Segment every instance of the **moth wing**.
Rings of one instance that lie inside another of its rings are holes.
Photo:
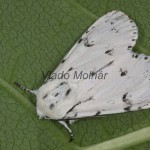
[[[123,55],[131,51],[133,46],[134,46],[138,37],[138,30],[136,24],[131,20],[123,12],[117,11],[113,11],[108,13],[100,18],[92,25],[88,28],[88,29],[74,46],[64,58],[61,63],[55,71],[55,73],[63,71],[66,72],[72,67],[72,69],[77,69],[82,68],[83,65],[85,69],[86,68],[91,69],[97,68],[94,66],[99,64],[98,68],[110,60],[110,61],[114,59],[115,59],[121,55]]]
[[[70,74],[70,78],[65,81],[69,83],[76,86],[76,100],[72,101],[72,106],[68,108],[68,110],[62,119],[75,118],[80,118],[93,116],[110,114],[115,113],[119,113],[129,111],[134,111],[140,109],[145,109],[150,107],[150,91],[150,57],[142,54],[138,55],[131,51],[136,42],[136,40],[138,37],[138,30],[136,24],[131,20],[123,12],[117,11],[112,11],[99,19],[86,31],[78,42],[74,46],[71,50],[66,56],[58,67],[55,71],[56,74],[63,71]],[[87,78],[87,79],[80,78],[76,78],[80,72],[87,73],[91,73],[92,79]],[[96,78],[95,75],[99,75],[100,79]]]
[[[79,82],[77,90],[78,96],[77,102],[75,102],[73,106],[69,109],[64,118],[80,118],[92,116],[111,114],[116,113],[120,113],[130,111],[135,111],[137,110],[150,108],[150,69],[149,71],[150,65],[150,61],[144,60],[142,55],[137,58],[133,58],[133,59],[128,55],[120,57],[116,60],[112,66],[105,68],[105,70],[103,70],[109,74],[106,78],[99,81],[92,81],[84,80],[82,84]],[[123,75],[120,69],[124,69],[127,73]],[[129,64],[131,65],[126,65]]]

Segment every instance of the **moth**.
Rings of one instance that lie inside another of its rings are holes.
[[[127,112],[150,108],[150,57],[143,54],[139,54],[132,51],[138,37],[138,29],[134,21],[128,18],[128,16],[123,12],[114,10],[114,11],[108,13],[100,18],[92,25],[88,29],[76,43],[66,56],[64,58],[54,72],[52,77],[48,77],[40,88],[36,90],[31,90],[24,87],[17,83],[16,84],[21,88],[35,95],[36,95],[36,110],[40,118],[55,120],[64,125],[69,132],[72,140],[74,134],[66,122],[70,123],[74,120],[88,117],[92,117],[110,114]],[[59,75],[59,78],[56,76]]]

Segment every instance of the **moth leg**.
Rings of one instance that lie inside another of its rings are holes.
[[[75,122],[79,120],[76,119],[74,120],[69,120],[69,124],[73,124]]]
[[[70,138],[69,142],[71,142],[73,139],[73,133],[71,129],[69,128],[68,124],[64,121],[57,121],[64,126],[68,131],[70,134]]]

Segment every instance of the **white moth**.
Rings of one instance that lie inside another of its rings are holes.
[[[67,128],[73,138],[72,131],[65,122],[81,118],[105,115],[108,114],[120,113],[129,111],[133,111],[150,108],[150,57],[143,54],[139,54],[132,52],[132,49],[135,44],[138,37],[138,30],[136,25],[127,15],[120,11],[112,11],[98,19],[83,35],[64,58],[53,74],[53,78],[48,78],[44,84],[38,90],[30,90],[18,84],[22,88],[36,95],[37,101],[36,105],[37,113],[41,119],[42,118],[56,120]],[[56,77],[57,75],[61,75],[60,77]]]

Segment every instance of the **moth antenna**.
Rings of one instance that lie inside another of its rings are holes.
[[[23,86],[17,82],[14,82],[15,85],[25,91],[27,91],[32,94],[36,95],[37,94],[37,90],[32,90],[27,88]]]

